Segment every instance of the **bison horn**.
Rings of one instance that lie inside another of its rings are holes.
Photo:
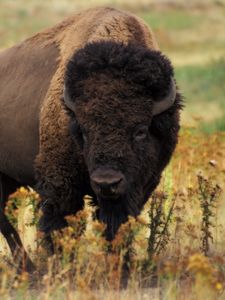
[[[154,102],[153,111],[153,116],[157,115],[165,111],[171,107],[174,103],[176,98],[176,86],[175,82],[173,78],[171,78],[170,89],[168,94],[161,100],[157,102]]]
[[[69,94],[68,96],[68,92],[64,84],[63,93],[63,97],[65,104],[70,110],[74,111],[74,104],[70,99]]]

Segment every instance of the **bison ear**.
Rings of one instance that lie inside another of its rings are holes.
[[[154,102],[153,109],[152,114],[153,112],[153,116],[160,114],[168,109],[174,104],[176,97],[176,85],[174,80],[171,76],[170,87],[168,94],[164,97],[164,98],[157,102]]]
[[[74,104],[71,100],[67,89],[64,83],[63,92],[63,96],[64,102],[67,107],[68,108],[74,112]]]

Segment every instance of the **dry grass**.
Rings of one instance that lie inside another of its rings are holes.
[[[147,204],[143,213],[137,220],[131,219],[127,224],[123,225],[112,244],[105,241],[102,234],[104,229],[103,225],[91,220],[92,209],[88,206],[88,199],[86,199],[86,209],[74,217],[67,218],[70,226],[61,232],[55,233],[53,237],[56,253],[54,257],[48,259],[45,251],[39,242],[40,238],[35,233],[36,228],[35,224],[36,220],[33,207],[37,201],[37,195],[32,191],[22,188],[14,194],[9,202],[7,211],[11,218],[11,222],[22,228],[23,240],[39,271],[31,278],[25,273],[19,276],[16,273],[16,267],[9,257],[4,257],[1,267],[0,280],[0,289],[1,299],[9,299],[9,294],[16,299],[79,299],[83,297],[87,299],[115,299],[115,295],[120,299],[149,299],[151,294],[151,299],[224,299],[225,276],[224,253],[225,239],[224,232],[225,228],[224,215],[225,162],[222,156],[225,150],[225,137],[224,133],[207,136],[194,133],[189,130],[183,130],[176,153],[170,165],[164,173],[161,183],[153,197]],[[154,210],[154,217],[150,212],[154,198],[158,208],[161,200],[162,205],[158,214]],[[166,230],[162,230],[169,212],[174,204],[174,209]],[[152,232],[155,245],[160,241],[160,247],[149,247],[149,242],[152,242]],[[151,226],[146,226],[153,221],[158,221],[157,231]],[[10,210],[16,199],[17,210]],[[128,288],[121,291],[121,284]],[[25,217],[30,209],[29,218]],[[34,236],[38,243],[33,242]],[[205,245],[207,239],[207,250]]]

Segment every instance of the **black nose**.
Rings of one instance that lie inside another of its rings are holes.
[[[97,195],[103,197],[113,198],[117,198],[123,194],[125,193],[126,187],[126,181],[124,176],[120,171],[116,171],[111,169],[103,169],[99,168],[92,173],[91,178],[91,183],[92,187]]]

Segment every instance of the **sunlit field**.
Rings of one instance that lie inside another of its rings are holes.
[[[78,10],[99,5],[107,5],[129,10],[143,18],[154,31],[161,50],[171,59],[175,69],[176,79],[185,100],[185,106],[183,110],[179,143],[171,162],[163,174],[161,183],[146,205],[144,210],[137,220],[131,219],[121,227],[113,243],[106,242],[103,236],[104,226],[92,220],[93,209],[88,204],[90,200],[87,196],[85,200],[86,208],[76,216],[68,217],[69,227],[60,232],[54,233],[53,237],[56,253],[53,257],[49,258],[41,241],[41,237],[36,228],[38,216],[37,206],[39,198],[35,191],[27,187],[22,187],[11,196],[6,209],[7,214],[12,223],[19,231],[22,241],[38,269],[32,276],[24,272],[18,274],[18,266],[12,259],[4,238],[0,235],[0,299],[141,299],[166,300],[179,299],[198,300],[225,299],[225,143],[225,1],[178,1],[139,1],[89,1],[88,5],[81,1],[7,0],[0,0],[0,49],[7,48],[39,31],[60,21]]]

